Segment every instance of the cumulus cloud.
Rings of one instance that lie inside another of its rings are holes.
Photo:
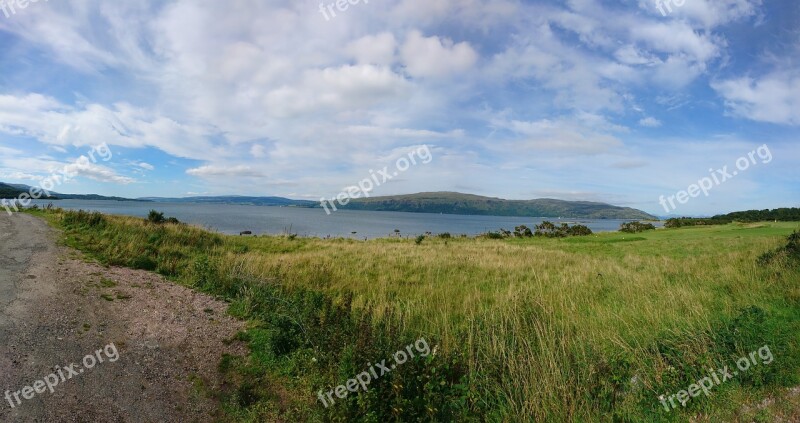
[[[725,98],[725,103],[732,114],[757,121],[789,125],[800,125],[800,73],[776,72],[757,79],[749,77],[743,77],[712,82],[712,86],[721,97]]]
[[[196,168],[189,169],[185,172],[190,175],[204,178],[219,177],[262,177],[266,176],[265,172],[246,165],[230,166],[213,166],[209,165]]]
[[[408,36],[401,50],[401,55],[408,73],[415,77],[429,77],[438,78],[465,72],[474,66],[479,57],[477,52],[466,42],[454,43],[452,40],[436,36],[424,37],[420,31],[411,31]]]
[[[511,149],[521,149],[527,153],[533,152],[554,153],[558,155],[594,155],[607,153],[620,149],[623,145],[622,141],[612,133],[611,129],[624,130],[624,128],[617,128],[601,119],[597,120],[594,115],[576,117],[530,121],[496,119],[492,122],[495,127],[505,129],[514,137],[505,142],[505,147]]]
[[[36,93],[21,96],[7,95],[0,95],[0,121],[5,122],[0,131],[13,135],[23,134],[36,139],[43,143],[58,146],[90,146],[94,140],[104,140],[110,145],[138,148],[150,146],[179,157],[196,158],[211,158],[223,154],[224,149],[215,147],[209,138],[216,133],[209,128],[200,124],[186,125],[147,110],[124,103],[118,103],[108,107],[98,104],[87,104],[76,107],[63,104],[54,98]]]
[[[5,178],[16,180],[33,180],[37,181],[42,178],[39,176],[22,172],[10,172],[8,173],[0,172],[0,177]]]
[[[107,167],[93,163],[86,156],[82,156],[75,162],[67,165],[63,167],[63,172],[67,174],[86,177],[101,182],[108,182],[120,184],[130,184],[136,182],[135,179],[119,175],[113,170]]]
[[[662,126],[662,122],[659,120],[653,117],[647,117],[640,120],[639,121],[639,125],[644,127],[655,128]]]
[[[384,32],[379,34],[365,36],[351,42],[347,46],[345,50],[350,56],[356,59],[359,64],[390,65],[394,62],[396,52],[397,44],[396,40],[393,34],[389,32]]]
[[[668,9],[664,4],[663,12],[656,7],[657,3],[650,0],[639,0],[640,7],[649,11],[653,14],[659,16],[666,14],[670,17],[679,19],[684,18],[704,27],[711,28],[755,15],[759,12],[759,8],[762,4],[762,0],[699,0],[685,1],[682,6],[677,6],[674,1]],[[661,3],[666,4],[667,0]]]

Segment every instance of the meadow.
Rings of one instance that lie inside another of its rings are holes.
[[[758,258],[787,244],[787,238],[800,224],[768,222],[658,230],[635,234],[607,233],[562,239],[524,238],[501,239],[428,237],[418,243],[400,238],[363,241],[340,239],[325,240],[282,236],[239,237],[219,235],[179,223],[151,223],[143,219],[56,210],[28,210],[64,230],[64,242],[101,263],[157,271],[174,281],[228,300],[231,314],[249,321],[248,329],[237,336],[252,348],[247,358],[225,357],[220,364],[231,386],[223,392],[206,392],[222,400],[228,421],[617,421],[772,421],[776,416],[795,417],[800,403],[786,391],[800,384],[800,262],[795,249],[770,261]],[[424,336],[435,353],[416,358],[361,391],[326,409],[317,399],[318,392],[344,383],[367,367]],[[673,410],[666,409],[658,399],[685,389],[713,369],[729,364],[768,344],[775,361],[752,369]],[[766,397],[782,399],[759,406]]]

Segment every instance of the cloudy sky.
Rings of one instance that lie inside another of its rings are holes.
[[[727,165],[731,174],[738,159],[766,144],[771,161],[756,154],[748,168],[677,208],[676,214],[710,214],[745,209],[800,205],[800,4],[795,0],[685,0],[683,6],[651,0],[516,1],[512,0],[354,0],[342,11],[330,0],[188,0],[154,1],[41,0],[23,7],[14,0],[0,12],[0,181],[35,185],[43,177],[68,165],[79,175],[55,191],[140,197],[221,194],[275,195],[301,199],[331,197],[420,146],[429,145],[434,157],[429,164],[418,164],[372,192],[374,196],[430,191],[455,191],[513,199],[550,198],[602,201],[666,215],[658,197],[672,195]],[[109,161],[77,161],[94,146],[106,142],[114,155]]]

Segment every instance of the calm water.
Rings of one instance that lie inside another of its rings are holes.
[[[554,219],[483,216],[474,216],[340,210],[327,215],[323,209],[212,204],[160,203],[74,200],[62,200],[51,202],[57,207],[98,211],[102,213],[145,217],[152,208],[164,213],[168,217],[175,217],[183,222],[197,225],[226,234],[238,234],[243,231],[251,231],[255,234],[272,234],[295,233],[301,236],[324,237],[378,238],[393,235],[398,228],[403,236],[415,236],[426,232],[439,233],[448,232],[456,236],[462,234],[472,236],[489,231],[496,231],[502,228],[513,231],[514,227],[523,224],[530,227],[544,220],[584,224],[597,232],[617,230],[624,220]],[[50,201],[34,201],[41,206]]]

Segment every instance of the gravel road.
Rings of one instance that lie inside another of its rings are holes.
[[[244,355],[246,348],[237,342],[228,342],[244,325],[225,315],[226,304],[166,281],[152,273],[119,268],[108,268],[86,261],[80,253],[56,244],[60,233],[35,217],[20,213],[12,216],[2,213],[0,217],[0,422],[200,422],[221,420],[217,404],[207,393],[221,384],[217,368],[223,353]]]

